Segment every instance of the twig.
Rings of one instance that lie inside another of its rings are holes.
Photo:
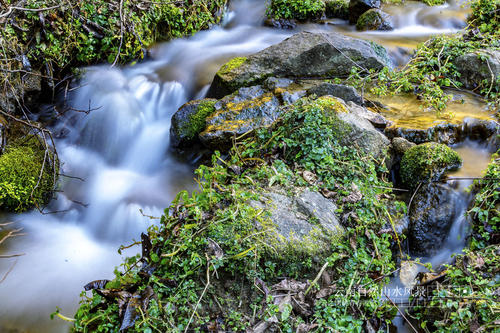
[[[115,58],[113,63],[112,63],[111,67],[114,67],[116,64],[118,60],[120,55],[121,49],[123,42],[123,0],[120,0],[120,6],[119,10],[120,18],[120,42],[118,50]]]
[[[189,321],[184,331],[184,333],[187,333],[190,325],[195,314],[197,308],[205,294],[210,284],[210,277],[209,262],[207,254],[207,268],[206,272],[207,282],[203,291],[194,308]]]
[[[399,308],[387,295],[384,290],[384,296],[388,299],[401,315],[403,318],[405,320],[415,333],[419,333],[418,332],[408,319],[406,317],[402,311]]]
[[[18,232],[22,230],[22,228],[18,229],[16,229],[11,231],[0,240],[0,244],[1,244],[6,240],[9,238],[23,235],[25,235]],[[6,225],[8,225],[7,223]]]
[[[415,196],[419,190],[422,184],[422,182],[420,182],[417,188],[413,194],[409,202],[408,207],[408,213],[410,212],[411,204]]]
[[[328,266],[329,262],[327,261],[322,267],[315,278],[311,283],[310,285],[305,292],[304,295],[305,296],[307,295],[313,286],[313,285],[317,284],[318,281],[325,270]]]
[[[0,284],[4,282],[7,277],[13,269],[17,263],[18,260],[16,260],[11,266],[9,269],[4,275],[0,281]]]
[[[0,255],[0,259],[6,259],[10,258],[17,257],[25,255],[25,253],[20,253],[22,254],[5,255]]]
[[[55,6],[43,8],[26,8],[13,6],[9,7],[8,11],[2,14],[0,14],[0,18],[6,17],[6,16],[10,15],[13,11],[14,10],[24,11],[39,12],[50,10],[58,8],[62,6],[61,4]]]

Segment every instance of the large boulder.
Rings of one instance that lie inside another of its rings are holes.
[[[461,166],[462,160],[458,153],[447,146],[439,143],[430,142],[409,148],[404,154],[401,160],[401,164],[400,173],[403,184],[409,188],[415,188],[421,183],[426,183],[439,180],[445,171],[455,169]]]
[[[500,79],[500,50],[487,49],[462,55],[458,57],[454,60],[454,64],[460,74],[459,80],[463,83],[465,88],[470,89],[476,89],[479,85],[487,88],[492,84],[497,86]]]
[[[306,90],[309,95],[315,94],[318,97],[329,95],[332,96],[337,97],[347,102],[351,101],[359,105],[363,105],[363,99],[354,87],[346,85],[338,84],[334,84],[325,82]]]
[[[262,193],[260,201],[252,201],[251,204],[254,208],[262,209],[270,214],[270,219],[272,223],[271,227],[260,225],[259,228],[268,227],[266,233],[268,242],[275,248],[279,250],[289,250],[301,252],[305,252],[310,254],[321,253],[330,248],[330,244],[340,238],[344,233],[344,229],[341,225],[335,213],[337,206],[331,201],[327,199],[317,192],[306,190],[291,195],[284,190],[276,188],[271,191]]]
[[[271,92],[266,91],[260,86],[254,86],[240,89],[235,93],[225,97],[214,104],[214,113],[206,119],[206,129],[199,136],[202,143],[208,148],[215,150],[226,150],[230,148],[234,138],[239,137],[251,132],[255,129],[271,125],[278,118],[281,113],[279,99]]]
[[[394,29],[392,19],[390,15],[384,12],[379,9],[370,9],[359,17],[356,23],[356,29],[360,31],[375,30],[386,31]]]
[[[191,101],[181,106],[177,112],[173,115],[171,123],[170,133],[171,145],[176,148],[185,147],[193,143],[198,140],[198,136],[206,127],[206,118],[214,112],[215,108],[214,106],[217,100],[213,99],[205,99],[203,100],[197,100]]]
[[[246,87],[262,83],[267,77],[307,78],[338,77],[345,77],[349,75],[353,66],[358,66],[362,68],[379,70],[386,66],[391,66],[386,49],[374,43],[359,39],[348,37],[338,33],[321,33],[301,32],[279,43],[246,58],[242,57],[233,59],[224,65],[216,74],[206,97],[221,98],[235,91],[241,87]]]
[[[460,208],[457,204],[459,194],[447,185],[439,183],[431,183],[423,186],[415,196],[410,209],[410,223],[408,235],[410,250],[414,255],[431,255],[441,248],[455,219],[459,217],[460,212]]]
[[[349,22],[352,24],[356,23],[361,15],[367,11],[371,9],[376,9],[380,8],[381,2],[380,0],[351,0],[349,6]]]

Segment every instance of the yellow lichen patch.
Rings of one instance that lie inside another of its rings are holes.
[[[217,111],[208,118],[207,117],[207,121],[218,118],[225,114],[238,115],[242,110],[256,108],[262,106],[262,105],[271,101],[273,97],[273,93],[267,93],[259,97],[251,100],[246,100],[242,102],[238,103],[232,103],[230,102],[226,104],[224,108]]]
[[[248,121],[242,120],[226,120],[221,123],[222,124],[212,125],[208,126],[204,132],[202,133],[206,133],[220,131],[235,131],[247,122]]]

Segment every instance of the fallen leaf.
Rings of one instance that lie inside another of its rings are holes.
[[[311,184],[311,185],[315,183],[317,179],[317,176],[313,173],[309,171],[306,170],[302,172],[302,175],[304,179],[307,183]]]

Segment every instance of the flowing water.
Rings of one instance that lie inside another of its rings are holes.
[[[388,6],[386,10],[396,16],[395,30],[390,32],[357,33],[344,21],[332,20],[319,24],[300,25],[295,31],[276,30],[262,27],[266,1],[234,0],[222,27],[216,27],[187,39],[181,39],[157,46],[152,51],[152,59],[131,67],[120,69],[103,66],[89,68],[80,88],[71,93],[70,101],[73,108],[83,111],[64,116],[53,129],[58,138],[56,143],[65,176],[60,179],[61,191],[47,209],[52,214],[33,212],[20,215],[0,216],[0,223],[13,222],[12,228],[23,228],[24,235],[9,241],[0,250],[2,254],[25,254],[22,256],[0,261],[0,278],[11,271],[0,285],[0,331],[11,329],[30,332],[65,332],[68,324],[59,320],[50,321],[49,316],[58,306],[62,313],[71,317],[76,310],[82,286],[92,280],[113,277],[113,267],[120,263],[122,256],[117,253],[118,245],[131,243],[150,225],[156,221],[147,216],[160,216],[178,191],[194,189],[193,165],[175,158],[169,151],[169,136],[170,118],[180,105],[191,99],[203,96],[216,70],[229,58],[252,53],[279,42],[299,30],[320,31],[335,31],[376,41],[387,47],[396,63],[401,63],[408,58],[408,50],[432,34],[453,32],[464,25],[465,11],[455,4],[429,8],[420,3],[408,3],[403,7]]]
[[[456,211],[449,232],[440,249],[432,256],[418,258],[421,263],[431,263],[434,270],[438,271],[441,265],[450,263],[454,254],[462,252],[466,244],[466,236],[468,232],[469,221],[466,216],[466,211],[473,197],[466,189],[472,185],[473,177],[481,177],[491,159],[491,153],[486,144],[475,141],[467,140],[452,147],[461,157],[463,161],[463,165],[459,170],[449,173],[446,184],[451,190],[448,195],[452,196],[452,200],[456,203]],[[415,264],[410,261],[406,261],[402,263],[400,270],[385,289],[385,294],[392,299],[395,304],[399,305],[400,311],[404,313],[405,308],[412,291],[411,287],[418,281],[414,280],[419,272],[427,272],[426,268],[420,265]],[[414,332],[406,321],[399,313],[393,322],[398,329],[398,333]],[[412,260],[418,259],[414,256]]]

